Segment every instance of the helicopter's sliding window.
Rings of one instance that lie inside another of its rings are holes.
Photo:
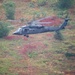
[[[37,26],[38,29],[44,28],[44,26]]]

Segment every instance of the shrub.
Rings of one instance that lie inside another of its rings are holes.
[[[38,6],[42,6],[46,5],[46,1],[48,0],[37,0],[37,2]]]
[[[63,40],[63,37],[60,31],[56,31],[55,35],[54,36],[55,39],[58,40]]]
[[[12,1],[8,1],[3,3],[3,7],[4,7],[7,19],[9,19],[13,20],[14,19],[15,9],[15,3]]]
[[[5,22],[0,21],[0,38],[7,36],[9,32],[8,26],[9,24]]]
[[[71,53],[67,52],[66,54],[65,52],[65,56],[68,58],[73,57],[75,57],[75,53]]]
[[[73,6],[74,0],[58,0],[58,7],[61,9],[68,9]]]
[[[30,7],[34,8],[35,6],[36,5],[32,2],[30,2],[29,4],[29,8]]]

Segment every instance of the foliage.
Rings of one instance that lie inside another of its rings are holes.
[[[66,16],[67,14],[68,16],[68,11],[66,10],[58,10],[57,15],[59,18],[65,18]]]
[[[55,38],[55,39],[59,40],[63,40],[63,36],[62,35],[60,32],[61,31],[57,31],[54,36]]]
[[[37,56],[39,54],[35,52],[30,52],[32,53],[28,53],[28,56],[31,58],[33,58]]]
[[[31,2],[29,3],[29,7],[30,7],[34,8],[35,6],[33,2]]]
[[[41,7],[39,12],[37,11],[33,13],[34,17],[35,18],[39,18],[47,16],[46,15],[46,13]]]
[[[37,2],[38,6],[42,6],[46,5],[46,1],[48,0],[37,0]]]
[[[38,0],[31,0],[31,2],[36,2]]]
[[[10,24],[0,21],[0,38],[1,38],[8,35],[9,31],[8,26]]]
[[[68,9],[73,6],[74,0],[65,0],[67,1],[63,0],[58,0],[58,7],[61,9]]]
[[[35,18],[39,18],[47,16],[46,15],[46,13],[44,12],[34,12]]]
[[[71,53],[67,52],[66,54],[65,52],[65,56],[68,58],[71,57],[75,57],[75,53]]]
[[[15,3],[12,1],[6,1],[8,2],[4,2],[3,5],[3,6],[5,10],[7,19],[9,19],[13,20],[14,19],[15,9]]]

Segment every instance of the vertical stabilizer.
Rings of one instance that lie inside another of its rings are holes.
[[[60,25],[58,30],[65,29],[66,25],[67,26],[69,19],[70,18],[66,18],[62,24]]]

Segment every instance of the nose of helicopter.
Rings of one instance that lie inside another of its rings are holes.
[[[22,35],[22,28],[20,28],[16,30],[13,34],[14,35]]]
[[[22,35],[17,31],[16,31],[12,34],[15,35]]]

